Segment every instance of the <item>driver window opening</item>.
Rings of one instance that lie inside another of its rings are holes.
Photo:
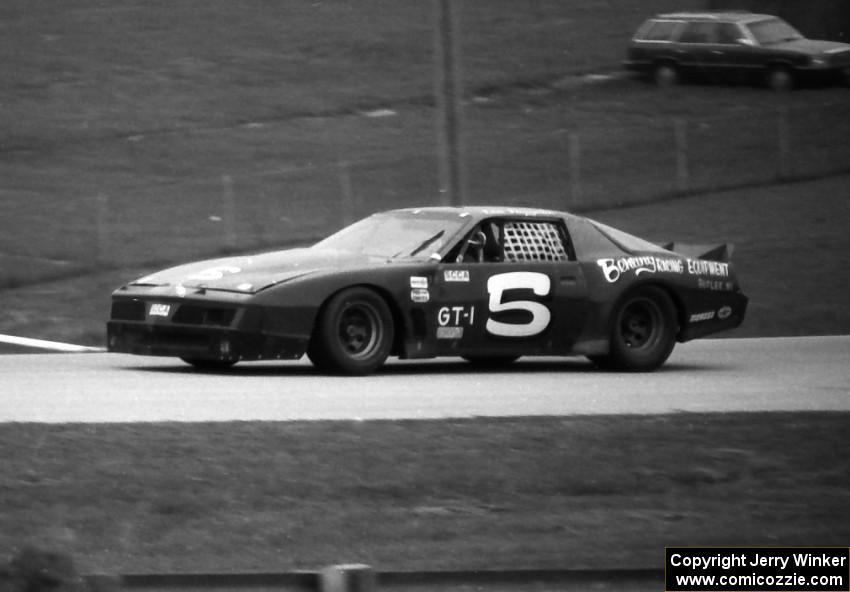
[[[456,252],[451,254],[447,260],[457,263],[531,262],[542,261],[570,261],[569,251],[564,235],[558,224],[552,222],[485,220],[473,228],[461,242]]]

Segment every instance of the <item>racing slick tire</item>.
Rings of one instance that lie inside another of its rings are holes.
[[[611,331],[609,355],[603,357],[593,356],[592,360],[602,368],[624,371],[641,372],[651,371],[658,368],[668,359],[675,345],[678,331],[676,309],[669,295],[663,289],[653,286],[645,286],[628,293],[621,301],[614,311]]]
[[[202,370],[213,371],[219,371],[227,369],[238,362],[235,360],[223,360],[199,358],[181,357],[180,359],[184,362]]]
[[[361,287],[354,287],[343,290],[332,297],[319,313],[307,353],[312,363],[321,370],[348,375],[366,375],[375,371],[384,363],[392,348],[394,337],[393,316],[385,300],[373,290]]]

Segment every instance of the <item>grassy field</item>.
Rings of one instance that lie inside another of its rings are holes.
[[[5,214],[0,220],[0,287],[109,267],[156,264],[313,238],[339,227],[345,219],[388,207],[440,203],[433,93],[432,4],[421,0],[276,4],[257,1],[236,7],[226,2],[161,2],[73,0],[38,12],[31,3],[14,0],[0,8],[6,26],[3,37],[12,58],[0,65],[5,84],[0,89],[0,192]],[[775,181],[779,176],[815,176],[850,169],[845,139],[850,133],[848,89],[818,88],[777,96],[761,88],[690,87],[663,92],[629,78],[590,82],[581,74],[618,72],[628,35],[650,11],[700,6],[701,2],[668,0],[570,3],[542,0],[519,7],[514,1],[469,0],[460,4],[461,68],[466,96],[462,129],[465,154],[466,202],[566,207],[582,211],[664,199],[682,190],[676,168],[675,127],[686,128],[690,167],[687,189],[702,191]],[[786,129],[788,153],[780,159],[780,129]]]
[[[850,532],[845,513],[850,482],[850,462],[844,453],[849,414],[679,414],[675,416],[526,418],[441,421],[110,425],[0,425],[1,479],[5,499],[0,517],[0,549],[11,549],[23,538],[72,553],[83,571],[203,571],[315,569],[334,562],[366,562],[384,569],[456,569],[530,567],[661,567],[664,545],[846,545]]]

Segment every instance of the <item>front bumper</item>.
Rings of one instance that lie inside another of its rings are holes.
[[[194,359],[236,361],[299,359],[307,348],[307,338],[292,337],[227,329],[174,327],[152,324],[112,321],[107,322],[107,351],[141,355],[174,357]]]

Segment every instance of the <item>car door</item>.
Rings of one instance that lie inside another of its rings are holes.
[[[676,45],[677,61],[684,70],[699,77],[706,77],[712,73],[712,56],[713,46],[712,41],[714,34],[715,23],[706,21],[689,21],[680,30]]]
[[[736,24],[728,22],[720,22],[715,25],[711,40],[711,44],[708,48],[707,60],[712,71],[716,77],[725,80],[745,80],[755,71],[761,67],[760,60],[754,48],[744,42],[746,35]]]
[[[567,353],[582,330],[587,304],[587,286],[581,269],[575,258],[562,220],[498,219],[485,220],[469,235],[485,237],[464,250],[457,261],[449,261],[439,264],[434,283],[432,315],[436,348],[440,355],[475,355],[484,356]]]

